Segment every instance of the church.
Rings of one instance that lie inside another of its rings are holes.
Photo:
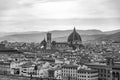
[[[41,49],[50,50],[79,50],[82,46],[83,48],[81,36],[80,37],[79,32],[78,34],[76,30],[75,27],[73,31],[68,37],[67,42],[60,42],[52,41],[52,34],[48,32],[47,35],[47,42],[45,39],[41,42],[40,46],[41,44]]]

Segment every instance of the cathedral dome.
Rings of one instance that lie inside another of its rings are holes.
[[[82,42],[81,36],[77,33],[75,27],[73,31],[68,37],[68,42],[76,42],[77,41],[78,42]]]

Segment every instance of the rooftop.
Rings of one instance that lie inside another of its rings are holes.
[[[89,65],[94,66],[104,66],[102,67],[106,66],[106,63],[86,63],[86,65],[87,65],[91,66]]]
[[[35,64],[33,62],[30,62],[26,63],[20,66],[23,68],[28,68],[33,66]]]
[[[63,65],[62,68],[76,68],[77,70],[78,66],[79,65],[67,64],[65,65]]]
[[[1,52],[8,52],[11,53],[9,52],[18,53],[22,53],[22,52],[17,50],[11,49],[3,49],[1,50],[0,51]]]

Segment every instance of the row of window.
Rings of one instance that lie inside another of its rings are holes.
[[[82,77],[84,78],[88,77],[89,78],[98,77],[98,75],[91,76],[81,75],[76,76],[79,78]],[[74,78],[75,74],[61,74],[64,76],[71,76],[72,77],[73,76]]]
[[[62,70],[62,72],[66,73],[70,72],[68,73],[76,73],[76,70]],[[80,74],[91,74],[93,73],[87,72],[77,72]],[[95,74],[95,73],[94,72],[94,74]]]
[[[87,76],[83,75],[85,76],[81,75],[78,75],[78,77],[89,77],[91,76]]]
[[[69,67],[65,68],[62,69],[64,70],[71,70],[69,69],[73,70],[77,70],[77,68],[71,67],[67,68]]]
[[[77,74],[61,74],[64,76],[75,76]]]
[[[90,79],[76,79],[79,80],[92,80]]]
[[[87,80],[85,79],[77,79],[80,80]]]
[[[66,72],[72,73],[76,73],[76,71],[63,71],[61,72],[68,73]]]
[[[101,73],[105,73],[110,74],[110,70],[102,69],[98,69],[98,72]]]
[[[110,77],[110,75],[99,74],[101,75],[98,76],[103,77]]]

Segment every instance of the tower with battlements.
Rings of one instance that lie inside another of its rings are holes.
[[[48,32],[47,35],[47,45],[46,49],[51,49],[51,33]]]

